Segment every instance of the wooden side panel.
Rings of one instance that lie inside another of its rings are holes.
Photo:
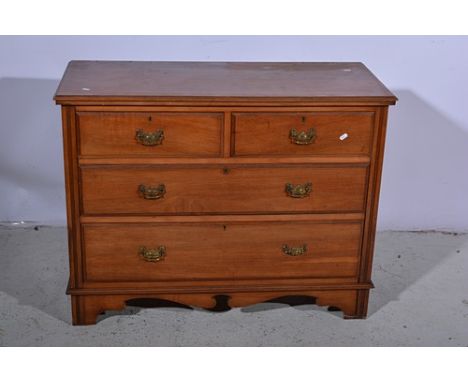
[[[75,288],[80,286],[82,278],[81,255],[81,248],[79,214],[79,189],[78,180],[79,174],[77,156],[75,120],[75,115],[74,108],[69,106],[62,106],[62,131],[63,143],[64,165],[67,219],[67,229],[69,253],[69,266],[70,270],[69,287]]]
[[[380,188],[384,153],[386,133],[388,107],[380,107],[376,124],[377,128],[374,137],[374,141],[371,165],[369,175],[369,186],[367,191],[366,204],[366,212],[362,254],[361,258],[360,275],[360,282],[366,282],[371,280],[372,262],[374,254],[374,246],[376,230],[377,216],[380,192]],[[361,297],[365,299],[365,309],[367,309],[367,303],[368,295]]]
[[[170,214],[186,213],[209,214],[239,213],[334,212],[357,212],[363,210],[367,167],[319,167],[306,165],[283,167],[208,167],[204,168],[136,167],[129,168],[115,167],[82,167],[83,213],[88,214]],[[308,183],[312,183],[310,195],[303,198],[295,198],[288,196],[285,190],[287,182],[295,185]],[[140,184],[153,187],[164,184],[166,192],[162,198],[153,200],[146,200],[138,190]]]

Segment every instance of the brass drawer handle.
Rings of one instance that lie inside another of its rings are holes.
[[[138,190],[145,200],[146,199],[158,199],[162,198],[165,194],[166,193],[166,189],[164,184],[161,184],[155,187],[147,186],[140,184],[138,188]]]
[[[310,194],[312,190],[312,183],[308,182],[309,183],[294,185],[288,182],[285,186],[285,190],[288,196],[295,198],[301,198],[308,197]]]
[[[137,142],[143,145],[148,146],[152,146],[161,145],[164,138],[164,130],[160,129],[154,132],[144,132],[143,129],[138,129],[136,132],[136,137]]]
[[[290,247],[287,245],[285,243],[282,247],[282,249],[283,253],[289,256],[296,256],[305,255],[307,251],[307,246],[305,243],[303,246],[299,247]]]
[[[302,131],[300,132],[294,128],[293,127],[290,131],[289,139],[290,138],[292,143],[299,145],[307,145],[313,143],[316,137],[316,132],[314,128],[311,128],[307,131]]]
[[[157,262],[163,260],[163,259],[166,255],[166,250],[165,246],[159,246],[158,248],[154,249],[148,249],[144,246],[143,246],[139,248],[139,254],[145,261],[152,262]]]

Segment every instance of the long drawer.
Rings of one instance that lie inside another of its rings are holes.
[[[261,155],[276,156],[344,155],[369,155],[374,127],[374,112],[353,112],[336,110],[336,111],[281,113],[262,112],[238,113],[233,113],[233,134],[232,151],[235,156],[257,156]]]
[[[255,213],[305,213],[328,212],[361,212],[364,208],[367,173],[367,167],[325,166],[321,167],[309,165],[270,167],[239,167],[234,166],[224,167],[218,165],[202,168],[196,167],[184,168],[159,166],[136,166],[132,167],[110,166],[83,167],[81,171],[82,195],[82,214],[208,214]]]
[[[223,121],[224,113],[169,112],[77,112],[77,118],[79,137],[80,156],[112,156],[116,157],[135,156],[166,157],[215,157],[221,155]]]
[[[244,223],[226,221],[221,223],[205,222],[194,223],[136,224],[92,224],[83,226],[85,263],[85,279],[90,282],[109,281],[123,282],[134,281],[187,280],[218,279],[239,279],[355,277],[358,271],[362,224],[358,222],[338,222],[334,224],[308,221],[274,222],[261,221]]]

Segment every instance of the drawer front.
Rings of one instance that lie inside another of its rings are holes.
[[[361,231],[361,223],[322,223],[302,222],[281,223],[263,222],[239,223],[219,223],[140,224],[84,225],[85,261],[85,280],[90,281],[148,281],[209,279],[294,278],[355,277],[358,271]]]
[[[120,112],[78,112],[77,119],[79,128],[80,152],[81,156],[122,156],[131,155],[159,157],[215,157],[221,155],[223,122],[223,113],[180,113]]]
[[[302,156],[317,155],[366,155],[370,153],[374,120],[374,112],[354,112],[335,112],[283,113],[237,113],[233,115],[233,154],[237,156],[274,155]]]
[[[303,166],[277,167],[241,167],[179,168],[157,167],[111,167],[82,167],[82,213],[89,214],[182,214],[268,213],[358,212],[363,210],[367,173],[367,167],[325,167]]]

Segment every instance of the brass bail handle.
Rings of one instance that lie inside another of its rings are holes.
[[[290,247],[286,244],[285,243],[282,247],[282,249],[283,253],[289,256],[298,256],[305,255],[307,251],[307,245],[305,244],[299,247]]]
[[[157,130],[154,132],[146,132],[142,129],[138,129],[136,132],[135,138],[137,142],[145,146],[154,146],[161,145],[163,140],[164,140],[164,131],[161,129]]]
[[[138,190],[141,196],[145,199],[159,199],[163,198],[166,192],[166,188],[164,184],[158,184],[160,185],[154,187],[150,186],[147,186],[143,184],[138,185]]]
[[[153,249],[149,249],[145,246],[141,246],[138,252],[141,257],[146,261],[151,262],[157,262],[163,260],[163,259],[166,255],[166,250],[165,246],[160,246],[157,248]]]
[[[294,198],[304,198],[309,196],[312,190],[312,183],[310,182],[306,182],[308,183],[295,185],[288,182],[285,186],[285,190],[288,196]]]
[[[311,128],[306,131],[299,131],[294,128],[293,127],[290,131],[289,137],[292,143],[296,144],[297,145],[308,145],[314,142],[314,141],[316,137],[316,132],[314,128]]]

